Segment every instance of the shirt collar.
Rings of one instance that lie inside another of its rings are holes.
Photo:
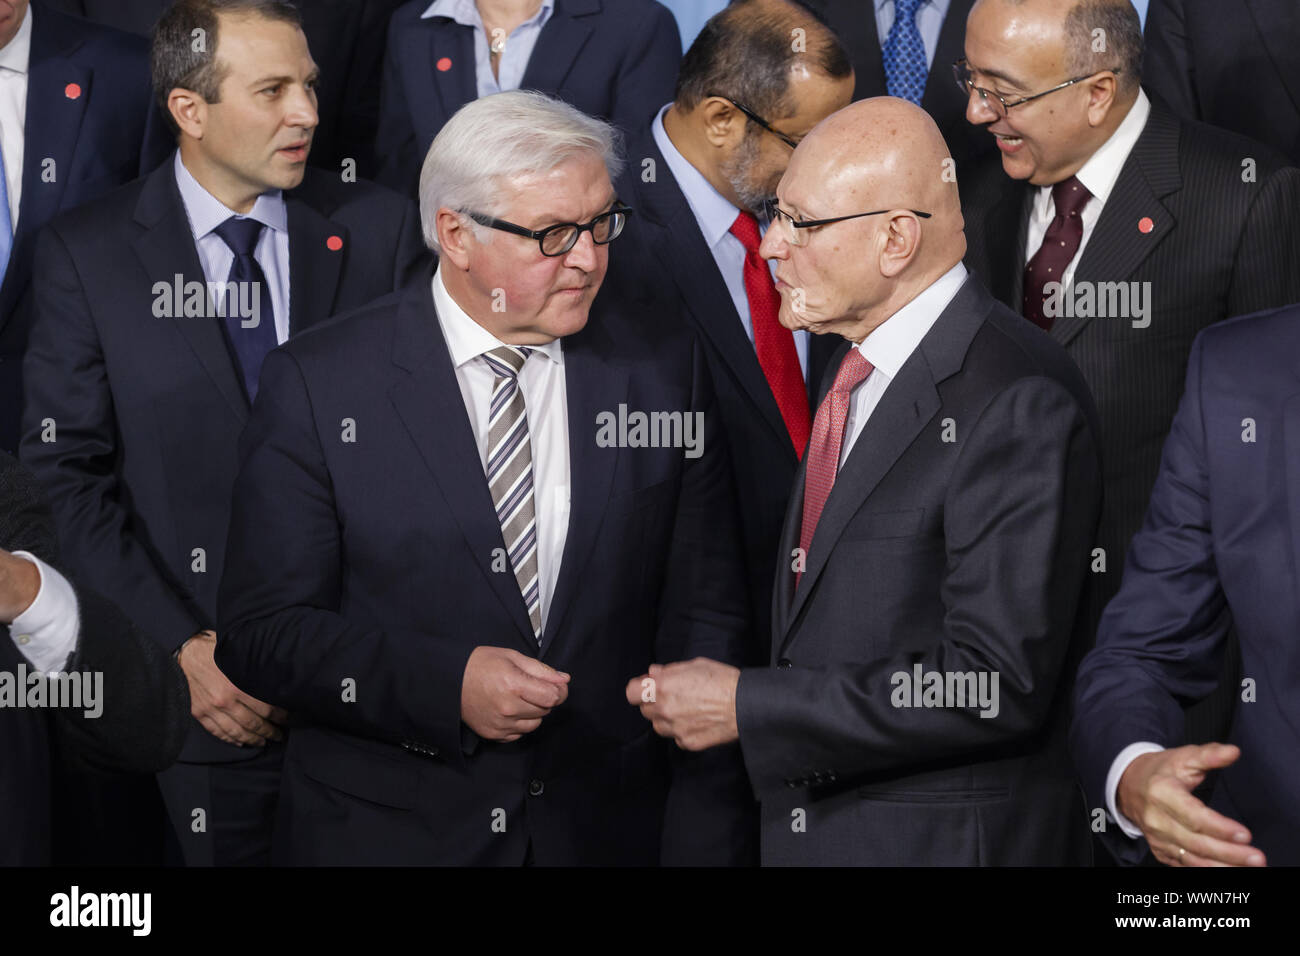
[[[652,124],[652,134],[671,172],[694,215],[708,246],[712,249],[730,230],[741,211],[722,195],[676,148],[667,134],[663,124],[663,115],[672,104],[668,104],[660,110]]]
[[[450,19],[461,25],[483,29],[482,19],[474,0],[434,0],[421,16],[421,20],[439,17]],[[536,15],[520,25],[521,27],[536,23],[538,27],[544,26],[553,11],[553,0],[543,0],[541,7]]]
[[[12,40],[0,51],[0,68],[25,75],[29,69],[33,13],[30,4],[19,28]]]
[[[174,167],[176,180],[195,240],[201,239],[232,216],[240,215],[227,207],[198,182],[184,165],[178,149],[174,157]],[[246,218],[251,218],[274,230],[281,232],[287,231],[287,214],[285,202],[280,190],[271,190],[259,196]]]
[[[928,287],[877,327],[856,347],[872,366],[894,379],[913,352],[966,281],[967,273],[963,263],[959,262]]]
[[[1150,101],[1143,90],[1139,89],[1139,94],[1128,113],[1108,139],[1093,153],[1076,174],[1081,184],[1104,205],[1108,198],[1127,159],[1146,125],[1151,109]],[[1045,215],[1053,209],[1051,195],[1052,185],[1040,187],[1037,197],[1041,215]]]
[[[487,352],[506,345],[466,313],[452,298],[443,281],[440,263],[433,274],[432,287],[434,304],[453,365],[457,369]],[[533,345],[528,348],[545,356],[557,364],[563,364],[562,340],[556,339],[543,345]]]

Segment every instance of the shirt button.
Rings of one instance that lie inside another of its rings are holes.
[[[22,634],[17,636],[17,643],[24,646],[30,643],[31,637],[29,634]]]
[[[544,783],[538,779],[534,779],[529,783],[528,790],[529,795],[534,796],[539,796],[543,794],[544,790]]]

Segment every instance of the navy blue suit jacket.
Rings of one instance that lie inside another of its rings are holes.
[[[1164,448],[1161,466],[1142,529],[1133,539],[1119,592],[1105,609],[1095,649],[1083,660],[1078,677],[1072,747],[1093,807],[1105,806],[1104,783],[1113,760],[1125,746],[1143,740],[1174,748],[1183,743],[1183,704],[1208,696],[1219,680],[1228,628],[1236,626],[1245,677],[1253,682],[1253,701],[1242,687],[1228,740],[1242,749],[1240,760],[1219,773],[1210,805],[1248,827],[1270,864],[1300,865],[1300,648],[1300,368],[1300,306],[1291,306],[1210,326],[1197,337],[1191,352],[1183,398]],[[1147,849],[1145,840],[1130,840],[1113,824],[1102,837],[1121,862],[1136,862]]]
[[[558,0],[531,54],[520,88],[542,91],[630,132],[640,130],[658,109],[672,99],[681,54],[679,33],[671,13],[655,0]],[[423,0],[414,0],[392,15],[385,61],[376,151],[379,163],[378,181],[414,197],[425,155],[442,126],[460,107],[477,98],[473,29],[446,18],[420,19],[429,4]]]
[[[627,682],[658,663],[701,656],[735,663],[747,624],[728,462],[703,355],[685,328],[597,306],[584,330],[563,340],[571,465],[571,512],[558,582],[539,649],[513,574],[493,566],[494,549],[505,549],[466,408],[434,309],[429,272],[402,291],[287,343],[267,358],[257,401],[243,439],[221,596],[217,663],[236,684],[294,714],[282,781],[279,840],[294,864],[520,864],[530,839],[537,864],[731,863],[752,861],[747,787],[737,745],[689,755],[660,738],[624,696]],[[460,720],[462,678],[468,657],[479,644],[511,648],[571,674],[570,696],[531,733],[512,743],[481,742]],[[620,408],[704,414],[703,454],[686,459],[681,448],[601,447],[596,417]],[[343,438],[348,419],[355,426],[355,442]],[[505,832],[492,828],[499,808]]]
[[[0,448],[13,452],[17,445],[21,394],[21,359],[32,317],[31,273],[37,234],[56,214],[100,196],[156,167],[174,146],[151,99],[148,44],[135,36],[86,22],[34,3],[26,108],[21,202],[12,252],[0,291]]]
[[[112,597],[147,634],[171,651],[201,629],[214,627],[238,438],[249,411],[241,379],[229,354],[219,318],[160,317],[154,312],[158,282],[203,281],[204,274],[169,161],[153,174],[56,220],[43,233],[36,257],[37,312],[25,365],[26,395],[22,456],[48,490],[70,566],[87,584]],[[303,184],[285,195],[290,243],[290,334],[388,293],[427,261],[413,203],[370,183],[350,183],[309,168]],[[247,759],[254,751],[223,743],[193,723],[183,760],[202,762]]]

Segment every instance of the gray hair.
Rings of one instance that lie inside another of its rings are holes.
[[[549,172],[577,153],[590,152],[601,157],[612,182],[623,169],[620,134],[612,125],[587,115],[569,104],[537,92],[517,90],[490,95],[467,103],[448,120],[434,140],[423,163],[419,186],[419,202],[423,233],[429,247],[439,253],[435,217],[440,208],[494,215],[498,212],[502,183],[515,177]],[[479,241],[489,241],[490,232],[466,218]]]
[[[1064,22],[1067,68],[1071,76],[1089,75],[1100,70],[1118,70],[1117,87],[1127,93],[1136,93],[1140,83],[1143,64],[1143,40],[1139,15],[1130,0],[1081,0],[1069,10]],[[1094,42],[1098,39],[1104,41],[1104,51],[1094,51]]]

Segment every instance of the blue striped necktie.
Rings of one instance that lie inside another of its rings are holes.
[[[894,20],[882,50],[887,83],[887,91],[890,96],[898,97],[920,105],[924,93],[928,75],[928,68],[924,43],[916,24],[916,13],[924,0],[894,0]]]

